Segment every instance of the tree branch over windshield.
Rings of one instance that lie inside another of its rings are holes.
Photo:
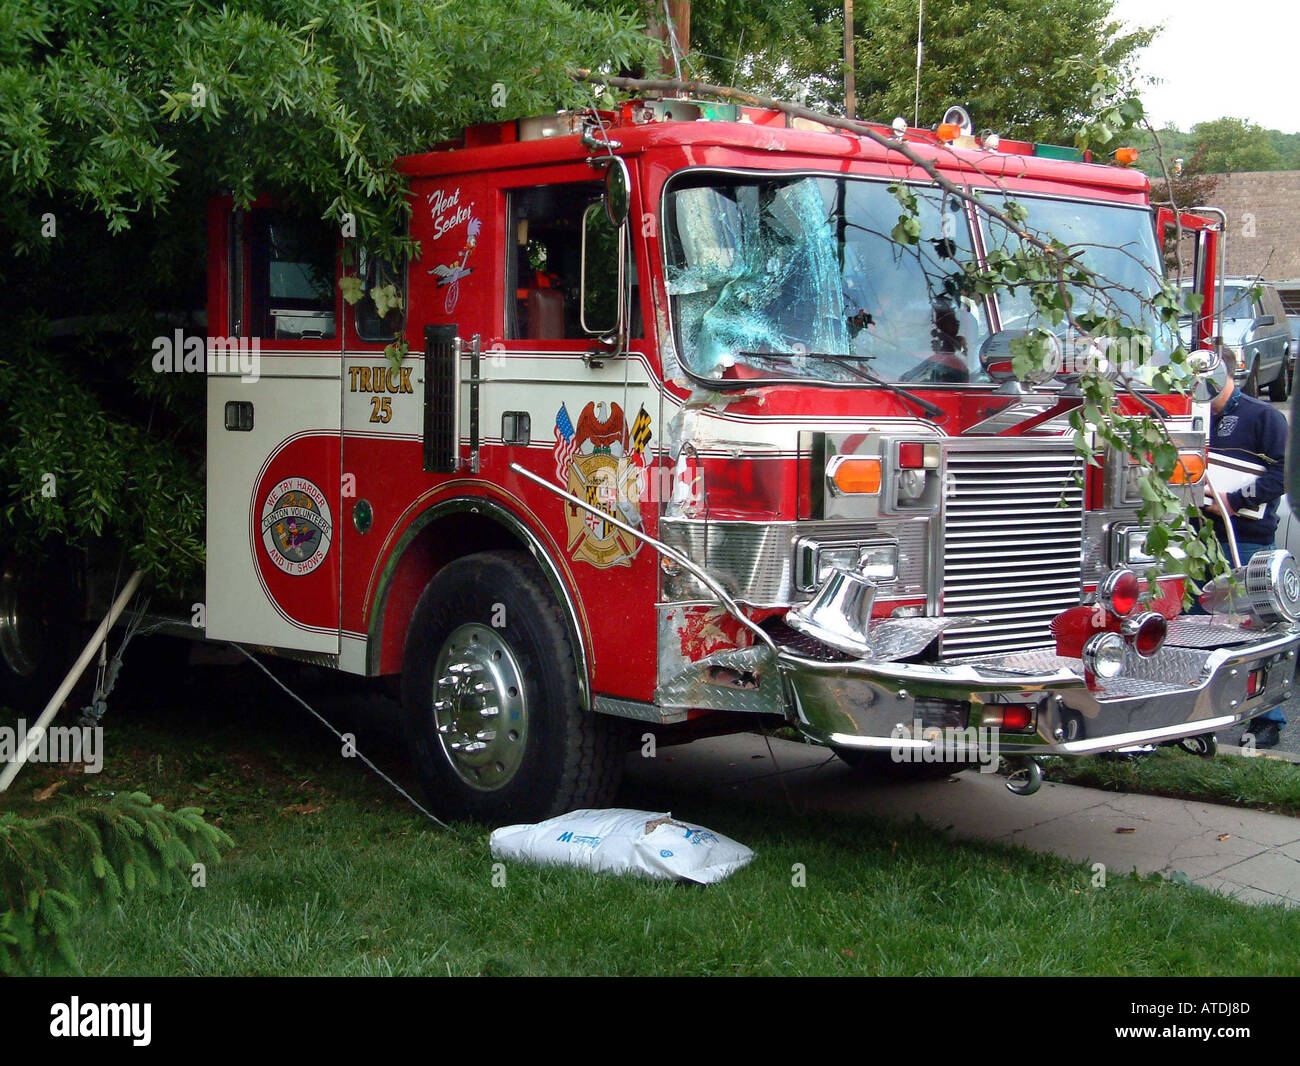
[[[1187,394],[1200,378],[1179,338],[1180,290],[1163,274],[1151,270],[1152,291],[1129,290],[1094,272],[1081,261],[1085,248],[1029,228],[1027,209],[1012,198],[999,176],[974,168],[1007,198],[1000,208],[955,182],[905,141],[882,133],[871,125],[737,88],[693,80],[619,77],[578,69],[570,72],[575,80],[634,92],[700,95],[777,111],[857,135],[906,160],[945,193],[973,206],[980,216],[1003,227],[1021,245],[1014,253],[992,248],[983,269],[970,263],[964,280],[972,296],[1027,291],[1038,321],[1079,333],[1088,357],[1071,369],[1078,403],[1070,413],[1077,451],[1092,465],[1101,465],[1097,454],[1110,447],[1138,465],[1139,519],[1152,525],[1148,551],[1158,560],[1148,573],[1154,592],[1157,573],[1178,571],[1189,577],[1189,587],[1229,569],[1214,533],[1193,502],[1169,487],[1177,470],[1187,473],[1160,409],[1142,390]],[[1105,143],[1146,120],[1141,104],[1111,71],[1098,69],[1092,102],[1099,118],[1081,129],[1075,142],[1086,149],[1091,139]],[[1118,365],[1108,353],[1153,343],[1141,323],[1126,320],[1114,298],[1123,291],[1137,297],[1174,339],[1167,364],[1136,367]],[[1016,377],[1040,382],[1059,373],[1060,348],[1054,330],[1038,324],[1010,343]],[[903,244],[916,244],[920,237],[917,197],[900,177],[891,187],[902,210],[892,238]],[[1105,312],[1075,310],[1075,293],[1093,293]],[[1118,390],[1130,397],[1145,413],[1127,416],[1118,410]],[[1091,245],[1125,253],[1122,246]],[[1187,304],[1195,312],[1199,300],[1193,296]]]

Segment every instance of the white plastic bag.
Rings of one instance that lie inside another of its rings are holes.
[[[540,823],[508,826],[494,830],[489,838],[492,857],[551,865],[568,865],[600,872],[637,875],[658,879],[681,879],[707,885],[721,880],[751,862],[755,852],[733,840],[702,827],[672,818],[671,814],[625,809],[580,809]]]

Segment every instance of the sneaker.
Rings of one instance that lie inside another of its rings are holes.
[[[1277,746],[1280,740],[1280,724],[1270,719],[1257,718],[1252,720],[1243,734],[1243,739],[1248,735],[1253,736],[1255,748],[1271,748]]]

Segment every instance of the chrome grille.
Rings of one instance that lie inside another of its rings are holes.
[[[1083,492],[1075,480],[1083,468],[1071,442],[1033,441],[1031,447],[1002,440],[977,447],[954,447],[947,455],[948,482],[945,498],[943,614],[976,616],[986,620],[986,624],[946,633],[941,640],[944,657],[1051,646],[1050,621],[1063,610],[1080,602],[1082,565]]]

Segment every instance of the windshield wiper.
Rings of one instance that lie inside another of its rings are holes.
[[[741,351],[736,354],[745,357],[754,357],[778,359],[814,358],[832,363],[848,371],[861,379],[885,389],[917,406],[939,422],[947,420],[947,412],[939,406],[921,397],[882,377],[866,367],[834,353],[812,352],[795,353],[791,352],[763,352]]]

